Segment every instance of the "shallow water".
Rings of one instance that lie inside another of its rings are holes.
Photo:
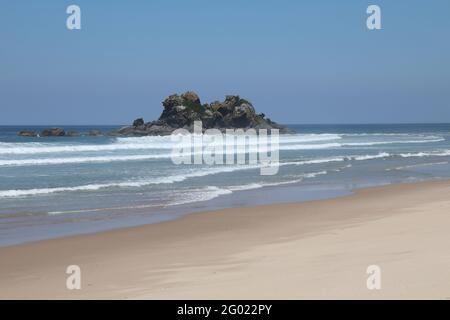
[[[0,127],[0,246],[42,239],[162,221],[175,218],[188,212],[263,204],[328,198],[347,194],[354,188],[402,182],[411,182],[450,177],[450,124],[434,125],[412,125],[322,125],[290,126],[299,133],[280,137],[280,166],[278,174],[271,176],[261,176],[259,166],[219,165],[174,165],[170,157],[173,145],[168,137],[115,138],[106,136],[100,137],[26,138],[15,135],[24,127]],[[66,130],[87,131],[97,129],[107,132],[116,127],[66,127]]]

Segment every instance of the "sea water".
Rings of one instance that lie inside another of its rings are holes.
[[[31,138],[17,136],[18,131],[26,129],[43,130],[38,127],[0,127],[0,246],[38,240],[169,220],[191,212],[274,203],[314,200],[349,194],[352,189],[386,184],[423,181],[450,177],[450,124],[406,124],[400,125],[290,125],[298,134],[280,136],[280,168],[276,175],[263,177],[255,166],[229,165],[175,165],[171,158],[172,143],[169,136],[133,137],[88,136]],[[82,132],[98,129],[106,133],[118,127],[66,127],[66,130]]]

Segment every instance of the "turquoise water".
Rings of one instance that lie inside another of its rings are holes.
[[[118,138],[105,136],[99,137],[26,138],[17,136],[17,132],[31,127],[0,127],[0,246],[36,240],[169,220],[189,212],[222,208],[326,198],[347,194],[354,188],[402,182],[411,182],[450,177],[450,124],[418,124],[410,125],[291,125],[299,134],[280,137],[280,166],[278,174],[271,176],[262,176],[258,167],[231,165],[174,165],[170,157],[172,145],[169,137]],[[64,129],[82,132],[97,129],[107,132],[116,127],[66,127]]]

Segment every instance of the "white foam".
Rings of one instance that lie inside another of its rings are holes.
[[[14,154],[21,155],[31,154],[66,153],[95,152],[106,152],[136,150],[168,150],[172,149],[176,146],[180,146],[178,143],[171,141],[170,136],[149,136],[145,137],[115,138],[108,144],[70,144],[62,145],[59,143],[48,143],[34,142],[20,143],[0,142],[0,155]],[[348,142],[336,142],[346,136],[359,136],[357,135],[323,134],[298,134],[294,135],[281,135],[279,141],[280,143],[279,150],[304,150],[327,149],[347,147],[369,146],[391,144],[410,144],[431,143],[445,141],[444,137],[436,136],[431,136],[409,135],[409,137],[414,137],[414,140],[376,141]],[[214,143],[209,143],[210,148],[218,144],[225,146],[228,142],[234,144],[238,142],[225,141],[222,145],[219,140],[214,140]],[[251,146],[257,145],[257,141],[251,139],[245,143]],[[170,157],[168,153],[160,155],[160,157]],[[61,140],[61,142],[69,142],[69,140]]]
[[[372,155],[347,156],[332,157],[326,158],[322,158],[306,160],[295,161],[283,162],[280,163],[280,166],[293,165],[299,165],[318,164],[338,162],[349,161],[364,161],[385,158],[393,156],[388,153],[382,152],[384,153],[380,153]]]
[[[291,135],[280,135],[279,137],[280,143],[297,143],[314,142],[336,140],[342,139],[341,135],[337,134],[295,134]],[[133,137],[117,138],[117,144],[129,144],[134,145],[138,144],[151,145],[156,146],[160,148],[170,148],[166,145],[172,143],[170,136],[161,137],[149,136],[143,137]],[[232,141],[228,141],[229,144]]]
[[[234,186],[228,187],[229,190],[234,191],[242,191],[262,188],[264,187],[277,186],[291,184],[299,183],[304,180],[302,179],[309,178],[314,178],[321,175],[325,175],[329,172],[324,170],[325,171],[323,171],[308,173],[296,176],[296,179],[291,180],[287,181],[273,182],[272,183],[268,182],[252,183],[245,185]]]
[[[211,200],[223,195],[231,194],[234,192],[257,189],[265,187],[284,185],[299,183],[306,178],[313,178],[317,176],[327,174],[327,171],[321,171],[317,172],[313,172],[304,174],[297,176],[293,180],[267,183],[269,182],[253,183],[245,185],[221,187],[213,186],[208,186],[203,188],[191,190],[188,194],[183,194],[183,199],[179,199],[168,203],[164,207],[174,206],[192,203],[202,202]],[[80,213],[95,212],[116,210],[135,209],[149,208],[156,207],[160,207],[161,205],[150,204],[146,205],[103,208],[83,209],[78,210],[58,211],[48,212],[49,215],[56,215],[72,213]]]
[[[26,159],[0,160],[0,166],[24,166],[47,165],[71,164],[86,163],[99,163],[127,161],[149,160],[154,159],[168,158],[171,155],[130,155],[128,156],[117,156],[79,157],[57,158]]]
[[[32,144],[25,146],[14,146],[13,144],[8,146],[0,147],[0,154],[29,154],[52,153],[67,153],[90,152],[112,151],[129,150],[138,150],[161,149],[153,145],[135,144],[116,144],[94,145],[66,145],[62,146],[43,144]]]
[[[170,136],[148,136],[144,137],[140,137],[118,138],[114,139],[110,144],[99,144],[93,145],[87,144],[61,145],[57,143],[43,143],[39,142],[17,143],[10,143],[4,142],[0,143],[0,154],[26,154],[49,153],[66,153],[89,152],[111,151],[130,150],[151,150],[172,149],[175,145],[179,145],[178,143],[171,141]],[[297,135],[282,135],[280,138],[280,143],[292,143],[321,141],[336,140],[342,138],[338,135],[334,134],[301,134]],[[65,142],[67,140],[60,140]]]
[[[313,144],[283,144],[281,143],[278,147],[279,150],[309,150],[332,149],[336,149],[346,147],[352,147],[375,146],[379,145],[402,144],[423,144],[440,142],[446,140],[442,138],[443,139],[439,139],[409,140],[383,141],[361,142],[341,142]]]
[[[376,145],[397,144],[415,144],[430,143],[441,142],[446,140],[443,138],[437,138],[439,139],[434,139],[414,140],[406,140],[386,141],[382,141],[366,142],[342,143],[341,146],[372,146]]]
[[[323,149],[338,148],[342,146],[342,144],[340,143],[325,143],[321,144],[303,144],[285,145],[281,145],[279,146],[279,150],[312,150]]]
[[[242,170],[246,170],[260,168],[260,165],[243,165],[241,166],[230,166],[216,167],[209,169],[197,170],[193,170],[187,173],[157,178],[132,181],[117,182],[100,184],[92,184],[70,187],[41,188],[16,190],[6,190],[0,191],[0,198],[8,198],[28,196],[67,192],[80,191],[92,191],[109,188],[118,188],[141,187],[158,184],[171,184],[183,181],[190,178],[199,177]]]
[[[149,204],[147,205],[129,206],[117,207],[99,208],[83,209],[77,210],[57,211],[52,211],[47,213],[49,215],[72,214],[77,213],[102,212],[103,211],[123,210],[130,209],[141,209],[146,208],[161,207],[161,205]]]
[[[233,192],[227,189],[221,188],[214,186],[208,186],[201,189],[194,190],[188,195],[187,195],[182,199],[176,200],[171,202],[166,206],[173,206],[186,204],[211,200],[220,196],[230,194]]]
[[[388,153],[383,152],[376,155],[366,155],[350,157],[352,159],[357,161],[361,161],[377,159],[389,157],[392,156]]]
[[[111,211],[124,210],[143,209],[159,207],[167,207],[185,204],[200,202],[211,200],[222,195],[230,194],[233,192],[230,190],[224,189],[214,186],[208,186],[204,188],[191,190],[190,194],[183,195],[183,199],[176,200],[171,202],[165,205],[159,204],[153,204],[125,206],[118,207],[98,208],[82,209],[78,210],[56,211],[48,212],[47,215],[57,215],[66,214],[83,213],[98,212]]]
[[[63,192],[84,191],[93,191],[106,188],[114,188],[141,187],[154,184],[170,184],[183,181],[190,178],[206,176],[215,174],[260,168],[262,166],[258,165],[225,166],[209,168],[200,170],[196,169],[182,174],[156,178],[132,181],[116,182],[100,184],[92,184],[69,187],[38,188],[32,189],[6,190],[0,191],[0,198],[8,198],[57,193]],[[450,150],[441,150],[439,151],[397,154],[382,153],[371,155],[345,156],[304,160],[300,161],[282,162],[277,165],[281,166],[298,165],[316,164],[332,162],[352,161],[364,161],[398,156],[406,158],[411,157],[450,156]],[[154,155],[139,155],[135,156],[120,156],[73,158],[25,159],[20,160],[22,165],[27,164],[67,163],[72,163],[75,161],[84,161],[88,162],[93,161],[123,161],[154,158]],[[1,160],[0,165],[17,165],[17,160]]]
[[[442,150],[440,151],[425,152],[411,153],[406,153],[400,154],[398,155],[404,158],[417,157],[427,157],[434,156],[438,157],[445,156],[450,156],[450,150]]]
[[[439,165],[446,165],[450,163],[448,162],[435,162],[431,163],[426,163],[411,165],[395,167],[396,168],[390,168],[384,169],[387,171],[400,170],[411,169],[415,168],[432,166]]]
[[[118,156],[102,156],[80,157],[54,158],[21,159],[0,160],[0,166],[25,166],[48,165],[73,164],[92,163],[100,163],[147,160],[172,158],[174,156],[170,154],[156,154],[152,155],[140,155]],[[384,152],[376,155],[346,156],[314,159],[296,162],[295,163],[289,162],[284,163],[284,165],[291,164],[299,165],[310,164],[317,164],[331,162],[337,162],[349,160],[367,160],[383,158],[391,156],[389,153]],[[399,154],[399,156],[406,158],[409,157],[444,156],[450,155],[450,150],[446,150],[446,151],[410,153]],[[292,147],[296,148],[299,146],[290,146],[290,148],[283,148],[286,150],[293,150]],[[329,144],[316,148],[328,148]],[[190,156],[197,154],[193,152]],[[306,149],[312,147],[303,147]]]

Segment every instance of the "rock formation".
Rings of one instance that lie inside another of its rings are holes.
[[[145,123],[143,118],[136,119],[131,126],[127,126],[109,133],[113,136],[137,136],[160,135],[170,135],[174,130],[182,128],[192,132],[195,121],[201,121],[204,129],[218,129],[223,132],[227,129],[248,129],[252,128],[257,129],[278,129],[281,134],[296,133],[292,130],[267,119],[264,113],[257,114],[251,102],[234,95],[227,96],[223,102],[216,101],[209,104],[208,103],[202,104],[200,98],[195,92],[190,91],[180,95],[176,94],[171,95],[162,102],[164,108],[162,113],[158,120]],[[76,137],[80,135],[78,132],[72,131],[65,132],[63,128],[50,128],[43,130],[39,135],[36,131],[26,130],[18,132],[18,136],[29,137]],[[100,130],[91,130],[86,135],[95,137],[104,135]]]
[[[111,135],[124,136],[169,135],[176,129],[183,128],[192,132],[194,121],[202,121],[203,129],[208,129],[215,128],[221,130],[241,128],[246,129],[252,128],[257,129],[279,129],[280,133],[293,133],[293,131],[270,120],[263,114],[257,114],[251,102],[234,95],[227,96],[223,102],[216,101],[209,104],[202,104],[198,95],[194,92],[187,92],[181,95],[175,94],[171,95],[162,102],[164,109],[159,119],[151,122],[145,123],[142,118],[136,119],[132,126],[124,127],[118,130],[111,132]]]
[[[75,131],[71,130],[73,131],[68,131],[66,134],[67,137],[78,137],[80,136],[79,132]]]
[[[65,129],[59,128],[53,128],[49,129],[44,129],[40,134],[41,137],[58,137],[65,136],[66,134],[64,130]]]
[[[36,131],[25,130],[18,132],[19,137],[20,136],[27,137],[37,137],[38,135],[38,133]]]
[[[101,131],[97,130],[92,130],[88,132],[88,136],[97,137],[101,136],[104,134]]]

